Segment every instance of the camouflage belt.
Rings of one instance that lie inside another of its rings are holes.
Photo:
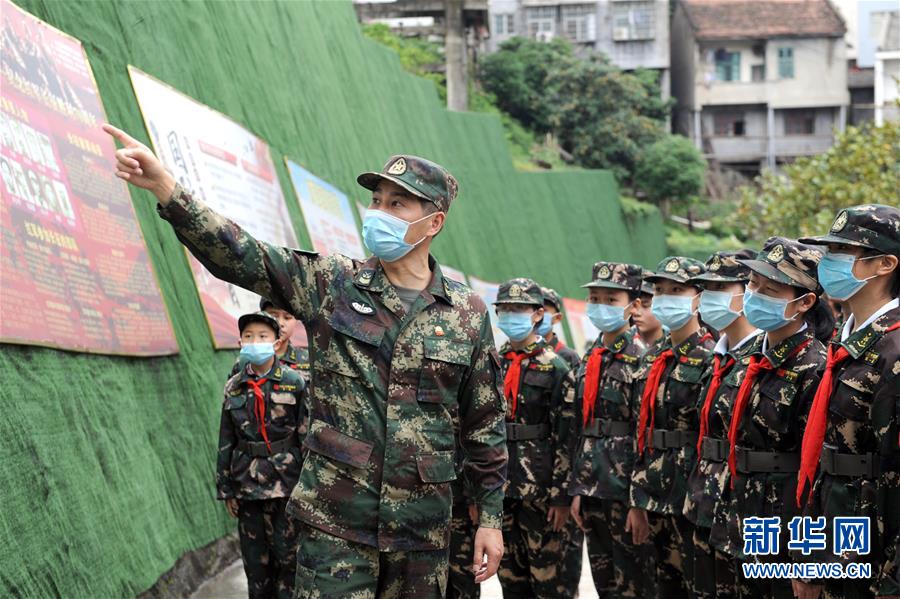
[[[699,433],[696,431],[653,429],[652,446],[655,449],[669,449],[695,445]]]
[[[841,453],[825,446],[822,451],[820,464],[822,471],[831,475],[870,478],[875,478],[880,476],[882,470],[880,462],[880,457],[876,454],[871,453],[859,454]]]
[[[800,459],[799,453],[764,452],[752,451],[737,448],[736,453],[736,470],[743,473],[764,473],[795,472],[799,471]]]
[[[296,434],[293,434],[288,437],[275,441],[270,442],[271,452],[264,442],[250,442],[243,440],[239,441],[237,446],[238,450],[247,453],[253,457],[266,457],[285,452],[293,447],[299,447]]]
[[[506,423],[506,427],[507,441],[518,441],[538,439],[549,438],[550,434],[550,425],[546,423],[534,425],[527,425],[511,423]]]
[[[607,419],[595,418],[583,429],[583,435],[591,437],[612,436],[631,436],[633,433],[632,424],[626,421],[615,421]]]
[[[723,462],[727,459],[729,451],[729,446],[727,441],[706,436],[703,438],[702,451],[702,458],[709,461],[718,462]]]

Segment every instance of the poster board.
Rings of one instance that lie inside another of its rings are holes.
[[[366,257],[353,212],[353,206],[346,195],[335,187],[311,173],[285,156],[285,161],[304,219],[314,250],[323,255],[338,254],[361,260]]]
[[[2,260],[0,277],[0,341],[103,354],[149,356],[176,354],[179,349],[125,182],[114,177],[115,143],[100,129],[106,118],[100,95],[81,42],[29,14],[7,0],[0,0],[0,34],[2,38],[2,82],[0,88],[0,170],[3,178],[0,187],[0,237]]]
[[[459,270],[442,263],[440,263],[440,267],[443,275],[458,282],[468,285],[467,276],[463,272]]]
[[[573,339],[573,345],[569,346],[575,349],[580,355],[586,352],[587,344],[592,343],[599,336],[600,332],[591,322],[588,317],[586,311],[587,304],[584,300],[580,300],[569,298],[563,298],[563,302],[569,326]]]
[[[128,69],[134,91],[156,154],[182,186],[217,212],[234,221],[255,238],[278,246],[297,247],[297,240],[267,143],[229,118],[130,65]],[[215,348],[238,348],[237,318],[241,315],[259,309],[259,295],[215,278],[193,256],[187,255]],[[300,346],[307,346],[305,327],[300,326],[291,342]]]
[[[471,276],[469,278],[469,284],[473,291],[485,302],[490,319],[496,347],[499,350],[508,339],[502,332],[497,325],[497,318],[493,303],[496,299],[499,288],[499,283],[488,282]]]

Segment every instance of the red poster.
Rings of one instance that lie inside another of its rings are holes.
[[[99,129],[106,117],[92,72],[80,42],[30,15],[7,0],[0,0],[0,21],[2,81],[0,88],[0,169],[2,173],[0,212],[0,313],[0,341],[90,352],[129,355],[167,355],[179,351],[125,184],[114,176],[114,142]]]

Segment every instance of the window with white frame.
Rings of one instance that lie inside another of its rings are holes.
[[[621,41],[654,39],[655,35],[655,5],[653,1],[634,1],[630,2],[617,2],[613,4],[613,41]]]
[[[493,33],[500,36],[509,35],[515,35],[514,14],[494,14],[494,28]]]
[[[546,36],[552,36],[555,32],[557,9],[555,6],[543,6],[539,7],[529,7],[526,11],[526,17],[528,33],[530,37],[534,38]]]
[[[563,5],[561,11],[563,32],[566,37],[575,42],[591,42],[596,40],[596,9],[595,5]]]

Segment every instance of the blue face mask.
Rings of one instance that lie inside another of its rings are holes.
[[[587,303],[587,315],[592,324],[601,331],[607,333],[617,331],[627,324],[624,314],[625,307],[613,306],[597,303]]]
[[[538,324],[536,332],[543,337],[545,337],[551,332],[552,328],[552,319],[553,315],[545,311],[542,321]]]
[[[711,291],[707,290],[702,292],[699,305],[699,312],[703,321],[718,331],[722,331],[730,325],[740,316],[740,312],[733,311],[730,307],[734,295],[728,292],[720,291]]]
[[[498,318],[498,326],[505,335],[512,341],[519,342],[527,338],[534,329],[534,324],[531,320],[533,313],[529,312],[518,312],[504,311],[499,313]]]
[[[823,256],[818,265],[817,269],[819,281],[825,292],[830,298],[841,301],[847,300],[859,291],[869,280],[878,275],[860,280],[853,273],[853,268],[856,261],[882,257],[882,255],[859,258],[849,254],[835,253],[828,252]]]
[[[775,298],[747,290],[744,300],[744,313],[751,325],[767,332],[778,330],[793,321],[797,317],[796,313],[792,318],[786,318],[785,312],[787,305],[802,298],[790,300]]]
[[[678,330],[688,323],[694,314],[693,305],[693,296],[659,295],[655,295],[652,304],[652,312],[663,326],[667,327],[671,330]]]
[[[410,252],[415,246],[424,241],[424,237],[414,244],[410,244],[405,241],[406,234],[410,226],[434,216],[430,214],[413,222],[408,222],[379,210],[367,210],[363,222],[363,240],[367,248],[377,257],[387,262],[392,262],[398,260]]]
[[[240,357],[247,360],[252,364],[257,365],[263,364],[275,355],[273,342],[267,343],[250,343],[242,344],[240,352]]]

